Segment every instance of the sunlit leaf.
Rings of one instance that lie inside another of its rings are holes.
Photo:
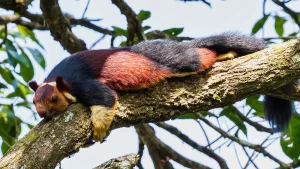
[[[278,35],[278,36],[282,37],[284,33],[284,24],[285,24],[287,20],[281,17],[277,16],[275,16],[275,28],[276,32]]]
[[[24,99],[25,100],[26,100],[26,96],[29,94],[32,94],[31,89],[30,91],[29,87],[26,86],[19,82],[18,83],[16,88],[15,86],[15,90],[7,95],[6,97],[9,98],[16,97],[20,97]]]
[[[8,50],[7,49],[7,54],[12,57],[19,63],[26,67],[29,67],[30,65],[30,60],[25,57],[24,55],[20,54],[19,55],[16,51]]]
[[[17,60],[7,51],[14,51],[12,52],[17,53],[17,49],[16,48],[13,44],[13,42],[8,39],[5,41],[5,47],[6,47],[5,51],[6,51],[8,56],[8,60],[9,64],[13,66],[14,67],[16,67],[17,63]]]
[[[266,15],[262,18],[258,20],[255,24],[252,29],[252,34],[254,34],[258,32],[264,25],[268,18],[269,18],[270,14],[269,14],[267,15]]]
[[[169,29],[163,30],[163,32],[169,34],[167,35],[176,36],[182,33],[184,29],[185,28],[173,28]]]
[[[22,34],[24,38],[27,38],[28,37],[32,40],[43,49],[45,48],[41,45],[41,44],[37,39],[35,36],[35,34],[30,30],[26,27],[21,25],[18,25],[18,29],[21,34]]]
[[[3,79],[9,84],[12,84],[14,79],[15,79],[13,75],[9,69],[5,68],[5,69],[0,66],[0,74]]]
[[[150,19],[151,14],[151,13],[152,12],[148,11],[141,10],[137,16],[139,21],[142,23],[143,21],[148,19],[149,17]]]
[[[123,36],[127,37],[127,31],[121,28],[114,26],[112,26],[112,27],[117,35],[118,36]]]
[[[29,66],[25,66],[24,64],[20,64],[20,74],[24,80],[26,82],[30,81],[33,78],[34,74],[34,69],[32,64],[30,60],[29,59],[29,58],[25,52],[22,52],[21,56],[27,60],[29,64]]]
[[[300,125],[300,115],[294,112],[293,117],[292,117],[287,130],[285,134],[281,136],[280,142],[282,149],[285,154],[292,159],[292,160],[297,161],[300,156],[300,129],[299,131]]]
[[[259,102],[260,95],[253,95],[255,96],[251,96],[246,99],[246,105],[250,106],[254,111],[255,109],[255,112],[253,114],[259,117],[264,118],[263,104],[260,100]]]
[[[15,106],[25,107],[29,109],[31,109],[31,106],[29,102],[25,101],[23,102],[17,103]]]
[[[41,52],[37,49],[35,49],[27,47],[27,48],[30,52],[34,58],[40,65],[41,67],[45,69],[45,68],[46,64],[45,66],[45,61],[44,57]]]
[[[1,147],[2,153],[5,153],[10,147],[10,146],[14,144],[21,131],[21,120],[17,117],[15,116],[13,111],[12,106],[6,106],[8,105],[1,107],[0,116],[0,135],[3,141]]]

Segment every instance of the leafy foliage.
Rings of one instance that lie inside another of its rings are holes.
[[[242,121],[236,113],[238,111],[240,111],[234,106],[227,106],[229,107],[225,107],[220,114],[220,116],[225,116],[238,126],[239,129],[246,135],[247,135],[247,129],[245,125],[243,119]]]
[[[284,33],[284,27],[283,27],[287,20],[279,16],[275,16],[275,30],[279,37],[282,37]]]
[[[27,28],[22,26],[18,26],[18,31],[12,32],[8,31],[6,35],[3,28],[0,27],[0,38],[4,39],[5,35],[7,37],[0,51],[0,55],[6,56],[7,57],[0,61],[0,75],[1,73],[0,82],[0,90],[1,96],[3,93],[3,101],[0,102],[0,136],[2,139],[2,143],[1,147],[2,153],[5,153],[17,140],[21,132],[21,123],[25,124],[29,127],[32,127],[32,125],[28,124],[15,115],[15,111],[19,108],[23,107],[24,108],[31,109],[32,105],[31,102],[27,98],[28,95],[33,94],[27,85],[28,81],[32,80],[34,73],[34,69],[33,62],[35,61],[44,69],[46,65],[45,60],[43,55],[38,48],[33,49],[28,47],[22,43],[29,41],[36,44],[38,46],[43,50],[43,46],[41,44],[37,39],[32,31]]]
[[[283,152],[294,161],[298,160],[300,156],[300,129],[299,131],[300,125],[300,115],[298,114],[294,114],[289,124],[287,131],[281,137],[280,142]]]
[[[184,29],[185,28],[171,28],[169,29],[163,30],[163,32],[168,34],[172,36],[176,36],[182,33]]]

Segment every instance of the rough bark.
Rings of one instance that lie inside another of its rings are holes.
[[[227,61],[216,63],[211,70],[197,75],[181,78],[173,78],[165,80],[153,87],[142,90],[129,92],[119,93],[119,105],[111,129],[130,126],[145,122],[153,122],[162,121],[175,118],[185,113],[195,112],[228,105],[240,100],[248,96],[261,93],[278,88],[300,77],[300,38],[250,55]],[[25,166],[28,168],[42,169],[54,168],[57,163],[70,154],[78,151],[81,146],[90,141],[90,137],[92,132],[89,117],[89,111],[83,106],[79,104],[73,104],[66,112],[61,114],[49,122],[42,122],[11,148],[0,161],[0,168],[21,168]]]
[[[137,163],[139,159],[139,156],[135,154],[129,154],[127,155],[112,159],[104,163],[99,166],[94,168],[95,169],[133,169],[133,168]]]

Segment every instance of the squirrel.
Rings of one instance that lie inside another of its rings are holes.
[[[184,76],[197,73],[202,72],[211,67],[215,62],[249,54],[266,48],[266,44],[261,39],[236,33],[227,33],[196,39],[188,42],[179,42],[168,40],[150,40],[141,42],[133,46],[120,48],[96,50],[87,50],[76,53],[66,58],[57,64],[40,86],[34,81],[28,82],[31,89],[35,91],[33,102],[40,117],[50,119],[56,114],[65,110],[71,104],[75,102],[79,102],[89,107],[91,111],[91,119],[93,127],[93,139],[96,141],[102,141],[113,120],[118,100],[117,90],[134,90],[148,87],[159,82],[163,79],[178,76]],[[291,114],[291,105],[290,101],[266,96],[264,101],[266,118],[275,126],[280,129],[287,125]]]

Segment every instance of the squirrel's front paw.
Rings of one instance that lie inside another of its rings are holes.
[[[113,120],[114,116],[114,108],[107,107],[102,105],[93,105],[95,106],[90,106],[90,108],[92,112],[91,119],[93,127],[93,139],[98,142],[99,141],[103,141],[103,139],[106,135],[109,128]]]

